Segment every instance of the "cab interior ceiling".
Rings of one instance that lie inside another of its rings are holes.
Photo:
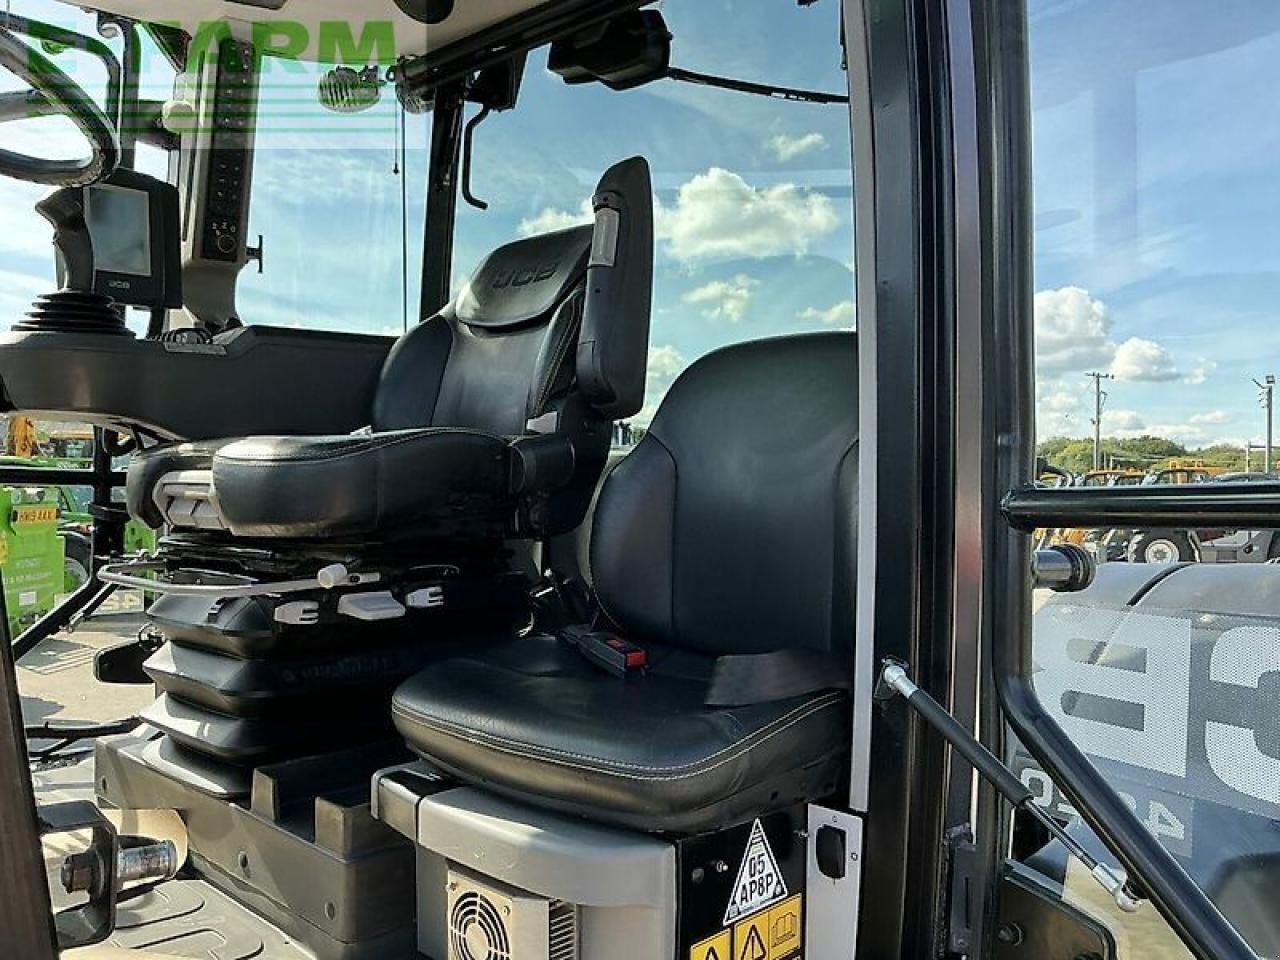
[[[94,0],[90,3],[75,5],[144,22],[153,21],[176,25],[191,36],[203,25],[226,22],[235,36],[250,37],[254,24],[287,23],[307,36],[306,46],[296,57],[300,60],[318,60],[322,24],[340,22],[348,24],[357,39],[368,24],[392,23],[395,33],[395,50],[398,58],[420,57],[457,46],[472,54],[477,47],[492,49],[503,36],[552,25],[554,30],[564,30],[564,16],[592,20],[598,8],[604,17],[623,9],[638,7],[652,0],[483,0],[363,0],[354,4],[340,0],[187,0],[177,5],[156,0]],[[531,37],[526,47],[550,38],[544,34]]]

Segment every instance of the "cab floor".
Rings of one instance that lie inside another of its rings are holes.
[[[287,960],[316,960],[313,954],[261,918],[203,880],[180,877],[119,905],[115,932],[107,942],[120,948],[142,949],[174,957],[195,960],[250,960],[264,958]],[[76,761],[32,774],[37,804],[77,800],[94,800],[91,752]],[[46,867],[53,877],[57,875],[58,863],[47,855]],[[55,881],[50,890],[55,896],[60,893]]]

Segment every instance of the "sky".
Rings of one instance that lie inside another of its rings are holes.
[[[1127,3],[1072,0],[1035,0],[1031,8],[1038,429],[1040,436],[1090,434],[1093,400],[1089,371],[1110,373],[1102,432],[1116,436],[1154,433],[1190,444],[1262,442],[1266,422],[1251,379],[1280,371],[1280,248],[1275,227],[1280,215],[1280,111],[1274,95],[1280,80],[1280,6],[1266,0],[1155,0]]]
[[[1280,199],[1274,169],[1280,135],[1273,98],[1280,70],[1280,8],[1267,0],[1162,0],[1119,4],[1105,0],[1031,0],[1038,434],[1090,434],[1092,370],[1110,374],[1102,432],[1115,437],[1154,432],[1190,444],[1261,442],[1264,421],[1251,380],[1280,368],[1274,306],[1280,299],[1280,256],[1274,238]],[[695,358],[724,343],[779,333],[855,326],[848,117],[843,107],[789,103],[663,81],[621,94],[593,85],[570,87],[545,70],[545,50],[529,56],[518,110],[493,116],[477,130],[472,190],[490,204],[484,213],[461,204],[455,250],[455,290],[487,251],[515,237],[579,222],[598,176],[613,162],[640,153],[653,167],[658,238],[646,420],[672,379]],[[408,116],[405,162],[397,174],[395,97],[356,117],[327,114],[314,102],[319,70],[274,62],[266,76],[250,233],[265,237],[264,271],[251,264],[241,276],[237,305],[245,322],[395,334],[406,324],[402,301],[417,303],[427,118]],[[832,91],[844,88],[834,0],[807,6],[751,0],[667,0],[661,7],[674,34],[673,62],[690,69]],[[12,321],[53,281],[49,229],[30,208],[46,189],[0,180],[0,326]],[[7,123],[0,144],[68,155],[79,152],[78,135],[60,120]],[[87,30],[88,15],[50,0],[14,0],[13,10]],[[168,95],[173,75],[154,52],[147,59],[147,94]],[[76,77],[94,94],[101,90],[101,73],[70,53]],[[162,158],[144,150],[144,170],[163,172]]]

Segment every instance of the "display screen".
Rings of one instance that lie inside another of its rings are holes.
[[[86,221],[93,249],[95,271],[147,276],[152,273],[151,254],[149,196],[146,192],[108,184],[97,184],[87,189]]]

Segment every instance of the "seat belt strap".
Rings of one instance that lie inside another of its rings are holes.
[[[714,663],[711,681],[703,704],[707,706],[733,707],[767,703],[833,690],[850,690],[851,684],[845,668],[836,658],[825,652],[803,649],[783,649],[760,654],[720,656]]]

